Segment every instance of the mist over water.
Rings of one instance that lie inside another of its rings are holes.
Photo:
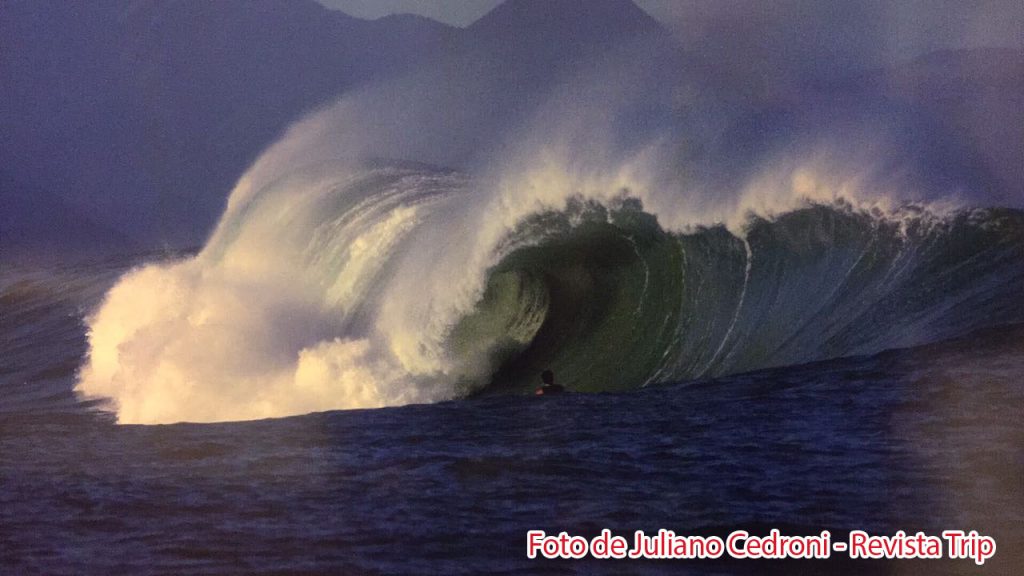
[[[523,104],[502,100],[500,79],[471,77],[452,83],[449,69],[428,69],[365,88],[294,124],[239,180],[216,229],[197,256],[142,266],[123,276],[89,320],[89,358],[79,375],[79,394],[113,399],[120,423],[243,420],[343,409],[442,401],[484,391],[526,389],[539,369],[552,365],[577,390],[613,390],[914,345],[1007,320],[1020,301],[1006,284],[1019,279],[1024,220],[1016,210],[973,210],[991,204],[992,190],[946,148],[925,151],[905,134],[918,118],[860,103],[771,116],[778,129],[746,132],[768,121],[762,113],[724,105],[717,88],[690,69],[638,57],[657,47],[629,37]],[[950,324],[951,307],[962,315]]]

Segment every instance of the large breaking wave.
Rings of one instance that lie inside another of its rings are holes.
[[[1024,212],[1008,209],[953,210],[938,215],[925,207],[868,208],[842,200],[807,202],[767,218],[751,214],[738,228],[696,225],[667,230],[644,204],[644,192],[615,179],[585,185],[530,181],[495,186],[500,193],[481,193],[475,181],[456,172],[409,164],[379,163],[352,168],[328,163],[306,169],[236,198],[210,241],[196,257],[142,267],[123,277],[90,322],[90,360],[80,375],[79,392],[114,398],[121,422],[210,421],[270,417],[328,409],[371,407],[444,400],[482,392],[530,389],[540,369],[551,367],[570,388],[588,391],[616,390],[913,345],[1004,322],[1024,321]]]
[[[89,320],[89,360],[79,373],[78,392],[113,399],[121,422],[221,421],[444,400],[485,392],[529,390],[541,369],[552,368],[564,384],[581,391],[617,390],[919,344],[1002,322],[1024,321],[1024,213],[1011,209],[974,209],[991,192],[942,145],[933,157],[922,142],[918,115],[875,105],[853,106],[840,99],[829,110],[786,113],[782,128],[689,78],[686,72],[631,44],[513,107],[501,75],[454,83],[449,65],[362,89],[296,124],[258,159],[233,190],[222,218],[206,245],[193,257],[143,266],[123,276]]]

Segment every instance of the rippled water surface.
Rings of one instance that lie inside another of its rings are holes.
[[[430,405],[332,413],[241,423],[118,427],[98,403],[80,403],[70,390],[84,347],[81,314],[115,275],[92,267],[89,282],[70,272],[63,292],[28,276],[5,280],[0,409],[0,572],[14,574],[255,574],[706,573],[1017,573],[1024,565],[1024,482],[1024,328],[1006,326],[947,343],[636,392],[552,397],[497,396]],[[827,528],[842,538],[851,528],[886,534],[959,528],[993,535],[999,546],[996,556],[979,569],[970,561],[771,561],[529,561],[524,550],[528,528],[593,536],[606,527],[627,537],[636,529],[724,535],[738,528],[764,534],[773,526],[789,534],[815,534]]]

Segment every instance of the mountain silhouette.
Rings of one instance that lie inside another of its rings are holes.
[[[28,248],[90,246],[188,247],[200,244],[219,218],[230,189],[252,163],[295,120],[346,95],[375,86],[384,100],[378,124],[394,126],[387,150],[413,149],[423,134],[433,134],[444,146],[417,144],[432,153],[399,158],[458,166],[479,154],[493,151],[514,127],[534,118],[556,94],[563,100],[588,97],[590,88],[614,87],[608,94],[635,92],[625,112],[605,121],[625,134],[622,145],[631,145],[630,130],[643,137],[689,113],[698,133],[688,134],[687,158],[721,181],[739,180],[774,143],[806,129],[803,110],[832,106],[907,109],[928,128],[920,133],[962,140],[936,158],[964,157],[994,190],[992,198],[1020,198],[1023,135],[1013,116],[1020,110],[1022,60],[1019,51],[960,51],[936,54],[889,70],[855,74],[824,87],[789,86],[783,77],[772,91],[756,90],[710,53],[686,52],[667,30],[630,0],[508,0],[463,29],[418,16],[400,15],[365,21],[324,7],[312,0],[113,0],[98,2],[2,0],[0,6],[0,207],[0,234],[5,254]],[[715,107],[705,123],[697,101]],[[552,122],[574,110],[545,111]],[[400,123],[411,116],[418,122],[413,131]]]

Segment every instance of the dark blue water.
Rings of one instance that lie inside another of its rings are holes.
[[[1024,327],[1001,327],[942,344],[628,393],[537,397],[506,396],[388,409],[326,413],[276,420],[208,425],[118,426],[99,404],[80,404],[70,391],[84,346],[80,312],[103,291],[88,288],[111,274],[100,267],[82,284],[34,280],[6,286],[0,413],[0,574],[467,574],[772,573],[1015,574],[1024,569],[1024,382]],[[853,528],[879,534],[973,530],[996,537],[998,553],[981,568],[969,560],[851,561],[836,553],[830,561],[670,561],[528,560],[525,552],[527,529],[595,536],[604,527],[629,538],[635,529],[724,536],[736,528],[763,534],[773,527],[803,536],[831,529],[837,541]]]

